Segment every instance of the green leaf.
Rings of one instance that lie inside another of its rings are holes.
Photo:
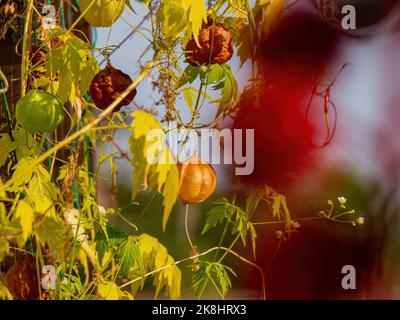
[[[246,201],[246,212],[251,213],[255,210],[261,201],[267,203],[270,208],[273,217],[278,219],[282,219],[286,220],[286,228],[290,228],[291,220],[291,215],[285,197],[277,192],[272,188],[268,186],[260,186],[249,192]]]
[[[196,79],[199,73],[200,68],[197,66],[188,65],[185,69],[181,76],[178,80],[176,85],[176,89],[178,89],[186,84],[191,83]]]
[[[226,77],[224,83],[224,85],[222,89],[222,95],[219,107],[217,112],[217,116],[221,114],[230,104],[233,100],[237,98],[238,94],[238,87],[237,82],[229,66],[227,65],[223,65]]]
[[[215,228],[218,223],[222,223],[224,219],[226,216],[226,207],[224,206],[217,206],[213,208],[207,213],[207,216],[206,223],[201,233],[202,235],[213,228]]]
[[[195,272],[193,276],[193,283],[195,294],[199,299],[200,297],[201,289],[209,282],[213,285],[222,298],[224,298],[229,290],[232,286],[229,274],[236,276],[235,272],[231,268],[227,266],[217,262],[200,261],[195,265],[199,268]]]
[[[19,219],[22,231],[23,239],[25,243],[32,231],[32,225],[34,218],[34,213],[33,209],[29,203],[25,200],[20,200],[16,208],[15,215],[15,219]]]
[[[102,265],[103,259],[105,254],[109,249],[109,244],[107,239],[103,231],[98,231],[95,236],[96,250],[98,257],[99,264]]]
[[[253,255],[255,259],[256,257],[256,242],[257,234],[253,224],[252,223],[248,223],[248,227],[251,241],[253,251]]]
[[[120,270],[119,274],[124,277],[128,274],[129,270],[133,267],[136,262],[139,264],[140,270],[144,270],[141,254],[140,248],[135,237],[129,236],[121,245],[118,251],[117,255],[120,265]]]
[[[121,230],[118,226],[114,225],[109,225],[107,228],[107,233],[109,241],[111,246],[117,246],[121,244],[128,236],[125,232]]]
[[[207,72],[203,73],[200,74],[200,77],[204,84],[211,84],[222,81],[225,77],[226,75],[225,68],[222,66],[218,64],[213,64],[208,67]]]
[[[234,234],[239,233],[242,240],[244,246],[246,246],[246,244],[247,232],[249,228],[248,226],[250,222],[249,222],[247,214],[241,208],[237,207],[235,211],[236,211],[236,219],[233,226],[232,230],[232,234]]]
[[[99,263],[102,264],[105,253],[111,248],[109,247],[118,246],[127,238],[127,234],[119,229],[116,225],[110,225],[106,228],[100,228],[96,233],[95,237],[96,249],[98,256]]]

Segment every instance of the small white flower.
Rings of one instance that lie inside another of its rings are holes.
[[[107,210],[102,206],[98,205],[98,210],[100,214],[106,215],[107,214]]]
[[[357,223],[361,225],[364,224],[364,217],[359,217],[356,221]]]
[[[201,71],[203,72],[207,72],[208,71],[208,67],[204,65],[203,64],[200,68]]]
[[[338,197],[338,199],[339,203],[343,206],[346,204],[347,200],[345,197],[341,196],[342,197]]]
[[[279,230],[277,232],[276,230],[276,235],[278,239],[281,239],[283,236],[283,231]]]
[[[291,224],[294,229],[296,229],[300,228],[300,224],[298,222],[294,221],[292,221]]]

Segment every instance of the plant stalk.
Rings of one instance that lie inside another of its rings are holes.
[[[29,55],[30,49],[29,51],[31,37],[30,33],[33,8],[33,4],[34,0],[28,0],[27,8],[26,10],[24,24],[24,30],[22,44],[22,51],[21,74],[21,97],[25,96],[26,91],[27,81],[27,73],[28,67],[27,63],[29,59]]]

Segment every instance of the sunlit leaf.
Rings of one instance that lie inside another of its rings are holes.
[[[120,291],[117,285],[113,282],[109,281],[103,281],[105,280],[98,282],[98,294],[106,300],[119,300],[120,296]]]
[[[73,105],[75,102],[75,97],[79,91],[82,95],[87,91],[94,76],[98,71],[99,68],[96,60],[92,54],[90,44],[71,34],[68,35],[60,33],[58,37],[58,41],[64,43],[55,47],[45,56],[45,62],[44,66],[46,70],[46,77],[50,77],[55,74],[57,75],[59,86],[56,94],[63,104],[68,101]]]
[[[120,266],[120,275],[124,277],[128,274],[129,271],[134,265],[136,261],[142,269],[140,270],[144,270],[141,254],[141,252],[136,239],[132,236],[129,236],[121,245],[118,251],[117,255],[119,260]]]
[[[33,209],[29,203],[25,200],[20,200],[16,208],[15,215],[15,219],[19,219],[22,231],[24,241],[26,241],[31,233],[32,231],[32,225],[34,218],[34,213]]]
[[[222,223],[225,218],[226,214],[226,207],[224,206],[216,206],[211,209],[207,214],[206,224],[205,225],[201,233],[202,234],[204,234],[211,229],[216,227],[217,224]]]
[[[48,245],[50,249],[57,251],[61,251],[64,246],[64,240],[66,232],[65,226],[54,219],[47,217],[35,228],[36,234],[38,236],[42,246]]]

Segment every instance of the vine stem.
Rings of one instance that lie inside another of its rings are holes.
[[[253,225],[264,225],[281,224],[285,223],[287,222],[283,220],[281,221],[270,221],[254,222]],[[318,220],[321,219],[327,219],[324,217],[307,217],[305,218],[299,218],[295,220],[296,222],[299,221]]]
[[[65,34],[66,35],[68,35],[75,27],[84,16],[92,7],[95,4],[96,0],[92,0],[86,8],[81,13],[75,20],[71,26],[68,29]]]
[[[213,247],[203,252],[193,256],[189,257],[183,259],[170,264],[164,266],[149,272],[126,283],[118,287],[121,289],[131,284],[141,280],[147,277],[162,271],[173,266],[175,266],[187,261],[195,259],[208,254],[219,249],[226,251],[226,253],[230,253],[244,262],[256,268],[260,273],[262,280],[262,298],[264,301],[266,297],[265,278],[263,270],[256,264],[245,258],[231,249],[224,247]]]
[[[29,51],[28,49],[30,41],[30,35],[29,31],[31,24],[32,14],[33,10],[33,6],[34,0],[29,0],[28,2],[27,9],[24,22],[24,30],[22,46],[22,51],[21,74],[21,97],[25,96],[26,91],[27,77],[27,62],[29,59]]]
[[[191,240],[188,230],[188,220],[189,210],[189,206],[187,203],[185,210],[185,230],[187,238],[192,250],[194,251],[194,247]]]
[[[192,127],[196,118],[198,112],[199,104],[202,92],[203,87],[204,85],[203,81],[201,81],[198,93],[196,102],[192,115],[190,122],[188,127]]]
[[[86,125],[63,140],[44,153],[33,161],[32,160],[31,166],[35,166],[46,160],[50,156],[82,135],[86,133],[99,124],[107,115],[113,111],[116,107],[139,83],[146,75],[148,71],[152,68],[154,64],[155,58],[153,58],[143,69],[138,77],[121,93],[119,97],[112,102],[109,106],[100,113],[98,117],[91,122]],[[5,188],[10,187],[10,179],[2,186]]]

